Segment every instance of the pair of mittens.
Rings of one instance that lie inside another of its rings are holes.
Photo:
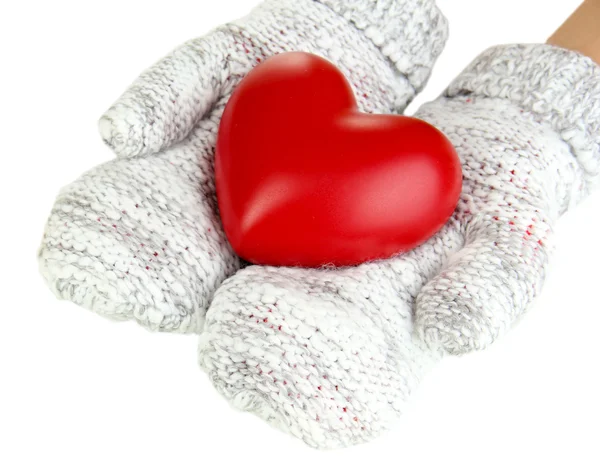
[[[440,232],[416,249],[394,258],[336,270],[244,266],[229,247],[219,222],[213,182],[213,156],[218,122],[232,89],[254,65],[273,54],[292,50],[316,53],[334,62],[352,82],[361,110],[376,113],[400,112],[424,85],[446,38],[446,22],[432,1],[352,0],[267,1],[249,16],[183,46],[143,74],[101,120],[101,134],[119,157],[91,171],[61,192],[52,211],[39,255],[41,269],[51,289],[58,295],[113,319],[134,319],[151,330],[200,333],[200,363],[219,392],[240,409],[247,410],[318,448],[333,448],[365,442],[391,426],[428,368],[446,354],[461,354],[485,348],[522,316],[543,285],[555,221],[596,186],[600,164],[600,67],[576,53],[544,45],[503,46],[487,50],[464,71],[438,100],[423,106],[416,115],[441,129],[453,143],[461,159],[464,177],[463,192],[455,214]]]

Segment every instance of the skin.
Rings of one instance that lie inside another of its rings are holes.
[[[577,51],[589,57],[600,64],[600,0],[585,0],[580,6],[547,41],[549,44]]]

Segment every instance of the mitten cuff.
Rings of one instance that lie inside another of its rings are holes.
[[[433,0],[315,0],[327,6],[343,17],[375,44],[400,73],[405,75],[417,93],[421,91],[429,78],[433,65],[444,48],[448,33],[447,21]]]
[[[548,45],[507,45],[494,47],[484,52],[450,85],[445,94],[449,97],[470,95],[508,100],[519,107],[535,115],[537,119],[550,124],[572,148],[574,154],[583,170],[589,186],[597,186],[600,180],[600,67],[589,58],[576,52]]]

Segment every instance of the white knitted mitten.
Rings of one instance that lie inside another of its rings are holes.
[[[423,86],[446,39],[446,22],[432,0],[267,0],[247,17],[222,27],[204,37],[185,44],[143,74],[100,120],[100,133],[119,158],[96,168],[62,190],[52,210],[39,254],[41,272],[56,295],[116,320],[134,319],[153,331],[198,332],[213,294],[222,281],[239,269],[241,263],[226,241],[218,218],[213,179],[213,156],[216,134],[222,111],[234,87],[247,72],[265,58],[284,51],[306,51],[324,56],[340,67],[353,86],[362,111],[384,113],[403,108]]]
[[[483,54],[452,83],[445,96],[422,107],[417,115],[439,127],[455,143],[464,171],[464,189],[456,213],[443,230],[419,248],[395,258],[342,269],[298,269],[251,266],[240,271],[220,287],[207,314],[205,331],[200,340],[200,362],[217,388],[234,406],[257,414],[313,446],[327,448],[350,445],[373,438],[392,423],[428,366],[447,353],[459,354],[486,347],[522,315],[538,293],[543,282],[550,246],[552,226],[562,213],[586,195],[598,183],[600,168],[600,67],[580,54],[544,45],[494,47]]]

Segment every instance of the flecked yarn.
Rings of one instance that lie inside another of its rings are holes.
[[[363,112],[399,112],[425,84],[446,37],[446,23],[432,1],[355,0],[349,1],[270,0],[247,17],[186,44],[144,73],[101,119],[101,134],[119,158],[92,170],[61,191],[51,213],[39,255],[42,273],[55,294],[113,319],[133,319],[151,330],[200,333],[199,362],[218,391],[239,409],[251,412],[317,448],[337,448],[371,440],[391,426],[427,370],[446,354],[460,354],[487,347],[524,314],[542,286],[552,245],[552,229],[559,216],[587,195],[599,181],[600,68],[582,55],[543,44],[493,47],[474,61],[439,99],[422,107],[417,116],[439,127],[456,146],[464,171],[464,189],[455,214],[442,230],[422,246],[395,258],[342,269],[308,269],[244,266],[228,246],[218,219],[212,175],[212,162],[217,125],[229,94],[246,72],[268,56],[291,49],[317,53],[336,63],[351,81]]]
[[[219,28],[207,36],[190,41],[146,71],[100,119],[100,133],[119,158],[95,168],[61,191],[51,212],[39,254],[41,272],[56,295],[118,321],[132,319],[152,330],[187,333],[200,331],[206,310],[218,285],[242,266],[223,234],[217,211],[213,179],[213,155],[219,119],[233,88],[248,71],[269,56],[286,51],[307,51],[323,56],[336,64],[351,82],[362,110],[375,113],[387,113],[407,104],[422,87],[446,39],[446,21],[432,1],[359,0],[347,3],[305,0],[267,0],[246,17]],[[355,13],[362,12],[359,23]]]
[[[552,227],[561,214],[584,197],[598,180],[600,107],[600,67],[581,55],[545,45],[493,47],[476,60],[450,87],[445,95],[421,108],[417,116],[439,127],[452,140],[460,157],[464,175],[463,191],[456,213],[443,230],[419,248],[395,258],[342,269],[297,269],[248,266],[221,285],[207,314],[205,331],[201,337],[200,360],[217,389],[237,407],[255,413],[318,448],[336,448],[370,440],[395,423],[404,404],[429,367],[446,354],[462,354],[487,347],[521,317],[542,288],[552,244]]]

